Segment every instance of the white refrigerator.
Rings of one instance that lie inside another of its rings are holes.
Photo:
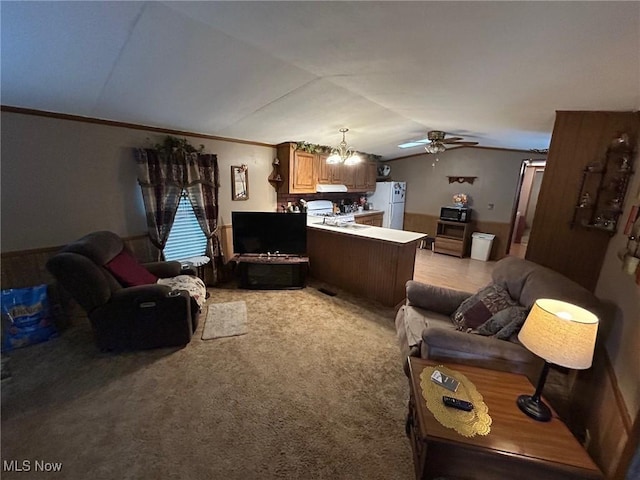
[[[368,202],[373,204],[373,210],[379,210],[384,212],[382,227],[403,230],[403,221],[406,192],[406,182],[377,182],[375,192],[368,197]]]

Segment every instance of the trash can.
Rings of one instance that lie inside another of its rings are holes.
[[[471,258],[477,260],[488,261],[491,252],[492,244],[496,235],[477,232],[472,233],[472,239]]]

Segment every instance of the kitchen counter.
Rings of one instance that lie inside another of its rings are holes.
[[[426,234],[351,223],[347,226],[322,225],[322,217],[307,217],[307,249],[310,262],[310,276],[343,289],[354,294],[377,301],[387,306],[396,306],[405,299],[405,283],[413,278],[416,250],[419,242]]]
[[[351,235],[368,239],[400,244],[405,244],[417,241],[427,236],[426,234],[401,230],[390,229],[386,228],[352,223],[345,226],[337,226],[322,224],[323,217],[307,217],[307,226],[311,228],[347,235]],[[365,213],[378,213],[375,211],[369,211]],[[366,212],[359,213],[353,215],[362,215]]]
[[[356,218],[360,216],[363,216],[375,214],[384,214],[384,211],[380,210],[364,210],[361,212],[355,212],[353,213]]]

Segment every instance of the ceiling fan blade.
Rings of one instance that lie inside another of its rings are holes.
[[[463,137],[450,137],[442,140],[443,143],[450,143],[455,142],[461,140],[463,140]]]
[[[457,141],[453,142],[444,142],[444,143],[449,145],[464,146],[471,146],[479,144],[477,143],[479,142],[465,141],[463,142]]]

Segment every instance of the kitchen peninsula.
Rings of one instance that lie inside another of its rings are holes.
[[[353,223],[343,226],[324,225],[321,217],[307,217],[307,249],[310,262],[310,276],[341,288],[354,294],[377,301],[387,306],[395,306],[405,299],[405,283],[413,277],[416,250],[419,241],[424,238],[426,234]]]

